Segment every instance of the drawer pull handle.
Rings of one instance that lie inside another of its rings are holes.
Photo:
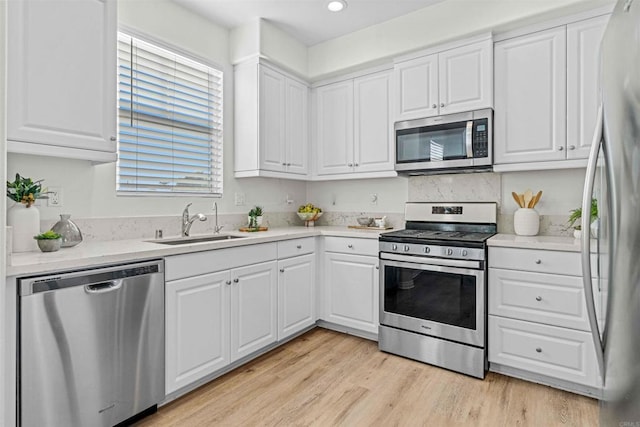
[[[536,259],[535,262],[537,264],[541,264],[542,261],[540,259]]]
[[[353,245],[351,244],[349,244],[348,247],[349,249],[353,249]]]
[[[542,350],[539,346],[537,349],[536,347],[536,352],[541,353],[542,351]]]
[[[296,247],[297,249],[301,249],[302,247],[302,245],[297,245]]]
[[[542,297],[541,296],[537,296],[536,299],[536,301],[541,301],[542,299]]]

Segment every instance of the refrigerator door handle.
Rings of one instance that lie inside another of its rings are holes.
[[[600,335],[597,320],[591,274],[590,249],[591,202],[593,195],[593,190],[596,173],[596,166],[601,145],[603,142],[603,108],[601,104],[598,110],[595,130],[588,161],[583,194],[581,225],[582,230],[581,249],[583,281],[587,311],[593,339],[596,351],[596,356],[602,377],[604,378],[604,348]]]

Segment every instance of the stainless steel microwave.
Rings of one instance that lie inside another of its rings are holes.
[[[468,112],[428,118],[405,121],[395,123],[395,170],[399,173],[412,175],[483,171],[492,170],[492,130],[493,109],[484,109]]]

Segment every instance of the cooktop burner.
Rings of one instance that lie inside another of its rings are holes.
[[[424,240],[434,240],[475,242],[482,243],[495,234],[491,232],[486,233],[482,232],[454,231],[431,230],[411,229],[406,229],[402,230],[385,233],[380,237],[391,238],[397,238],[401,239],[406,238]]]

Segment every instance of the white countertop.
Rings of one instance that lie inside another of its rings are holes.
[[[551,250],[575,252],[581,252],[581,240],[572,237],[554,236],[520,236],[513,234],[504,234],[500,233],[490,238],[487,242],[488,246],[493,247],[506,247],[515,248],[534,249]],[[595,251],[595,243],[592,239],[591,252]]]
[[[70,248],[63,248],[59,251],[50,253],[36,252],[16,253],[12,254],[7,266],[6,277],[31,275],[83,268],[163,257],[172,255],[278,241],[304,237],[324,235],[329,236],[377,239],[380,233],[386,230],[366,229],[353,229],[343,226],[325,226],[307,227],[292,227],[274,228],[264,232],[257,232],[245,233],[237,231],[220,234],[240,235],[245,238],[220,241],[173,245],[166,245],[149,242],[154,239],[141,239],[110,241],[89,241]],[[166,240],[178,236],[166,236]]]

